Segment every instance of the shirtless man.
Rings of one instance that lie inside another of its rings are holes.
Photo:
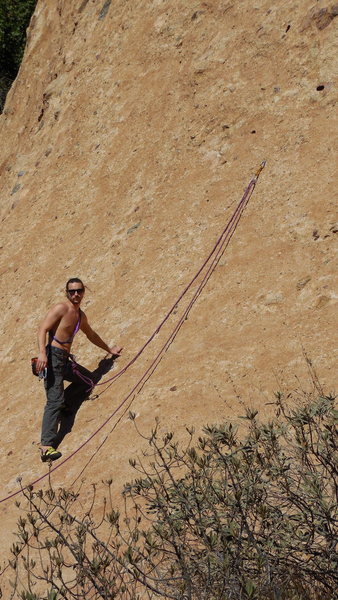
[[[70,351],[72,342],[77,331],[81,330],[93,344],[109,353],[115,358],[121,355],[122,348],[116,345],[109,347],[91,327],[84,312],[79,308],[85,292],[85,286],[79,278],[71,278],[66,285],[66,301],[57,304],[51,308],[40,325],[38,332],[38,340],[39,352],[36,367],[38,372],[46,370],[46,376],[44,381],[47,400],[43,415],[41,439],[41,460],[44,462],[61,458],[61,453],[55,449],[59,421],[61,412],[65,405],[64,388],[64,380],[73,382],[77,393],[88,391],[88,379],[90,379],[90,372],[80,365],[76,364],[75,372]],[[46,336],[48,332],[48,344],[46,347]],[[79,377],[79,373],[84,378]]]

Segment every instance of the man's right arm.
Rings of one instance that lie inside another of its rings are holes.
[[[36,362],[37,371],[42,371],[47,365],[47,358],[45,346],[46,346],[46,335],[49,331],[53,329],[54,325],[61,319],[65,312],[65,308],[63,304],[56,304],[53,308],[49,310],[47,314],[41,323],[38,330],[38,345],[39,351],[37,363]]]

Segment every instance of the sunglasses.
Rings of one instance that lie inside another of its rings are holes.
[[[75,293],[80,294],[84,293],[84,288],[79,288],[77,289],[68,289],[67,292],[69,295],[73,296]]]

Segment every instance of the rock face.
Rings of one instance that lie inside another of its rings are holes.
[[[29,28],[24,60],[0,118],[1,232],[1,383],[2,405],[1,434],[1,493],[3,498],[19,491],[18,475],[26,485],[47,473],[37,449],[44,398],[43,387],[30,374],[30,357],[36,355],[36,328],[50,305],[62,299],[65,280],[78,275],[88,286],[83,306],[92,325],[107,342],[125,346],[118,368],[125,366],[146,342],[207,257],[259,164],[266,158],[266,166],[232,241],[170,348],[146,385],[119,408],[171,333],[191,296],[179,303],[169,320],[132,367],[95,401],[85,403],[61,448],[66,458],[90,438],[112,414],[110,421],[76,454],[52,474],[53,486],[70,485],[83,476],[89,484],[113,476],[117,504],[122,485],[132,474],[127,461],[144,447],[127,417],[129,405],[136,414],[139,428],[147,433],[158,416],[162,427],[184,437],[185,425],[201,426],[227,417],[236,422],[245,404],[253,405],[269,416],[276,389],[300,390],[311,387],[306,356],[311,359],[323,388],[333,390],[337,324],[336,250],[338,232],[334,178],[337,152],[334,135],[337,115],[334,75],[337,71],[336,4],[311,0],[273,3],[263,0],[190,2],[186,0],[162,1],[39,0]],[[0,503],[2,524],[1,547],[3,561],[9,553],[17,512],[13,498]],[[103,353],[79,334],[73,349],[79,362],[94,370]]]

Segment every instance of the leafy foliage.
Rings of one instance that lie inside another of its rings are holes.
[[[0,0],[0,110],[4,101],[4,97],[16,75],[21,63],[26,41],[26,29],[29,23],[30,18],[34,10],[37,0]]]
[[[257,412],[247,410],[245,417],[246,433],[240,436],[232,423],[204,427],[204,435],[195,440],[195,433],[189,430],[189,441],[183,448],[170,432],[160,437],[158,424],[147,438],[148,448],[141,459],[129,461],[139,476],[124,487],[125,517],[112,507],[111,481],[106,482],[109,494],[100,518],[93,519],[97,509],[94,485],[91,506],[83,518],[79,518],[79,494],[64,490],[25,491],[28,502],[26,514],[18,522],[18,543],[13,546],[11,565],[14,571],[13,594],[18,593],[22,600],[73,599],[77,598],[134,600],[162,598],[180,600],[332,600],[337,597],[338,581],[337,524],[338,478],[337,413],[332,396],[323,396],[309,400],[293,410],[286,410],[282,396],[277,395],[276,418],[269,423],[259,422]],[[38,591],[41,580],[50,587],[48,593]]]

